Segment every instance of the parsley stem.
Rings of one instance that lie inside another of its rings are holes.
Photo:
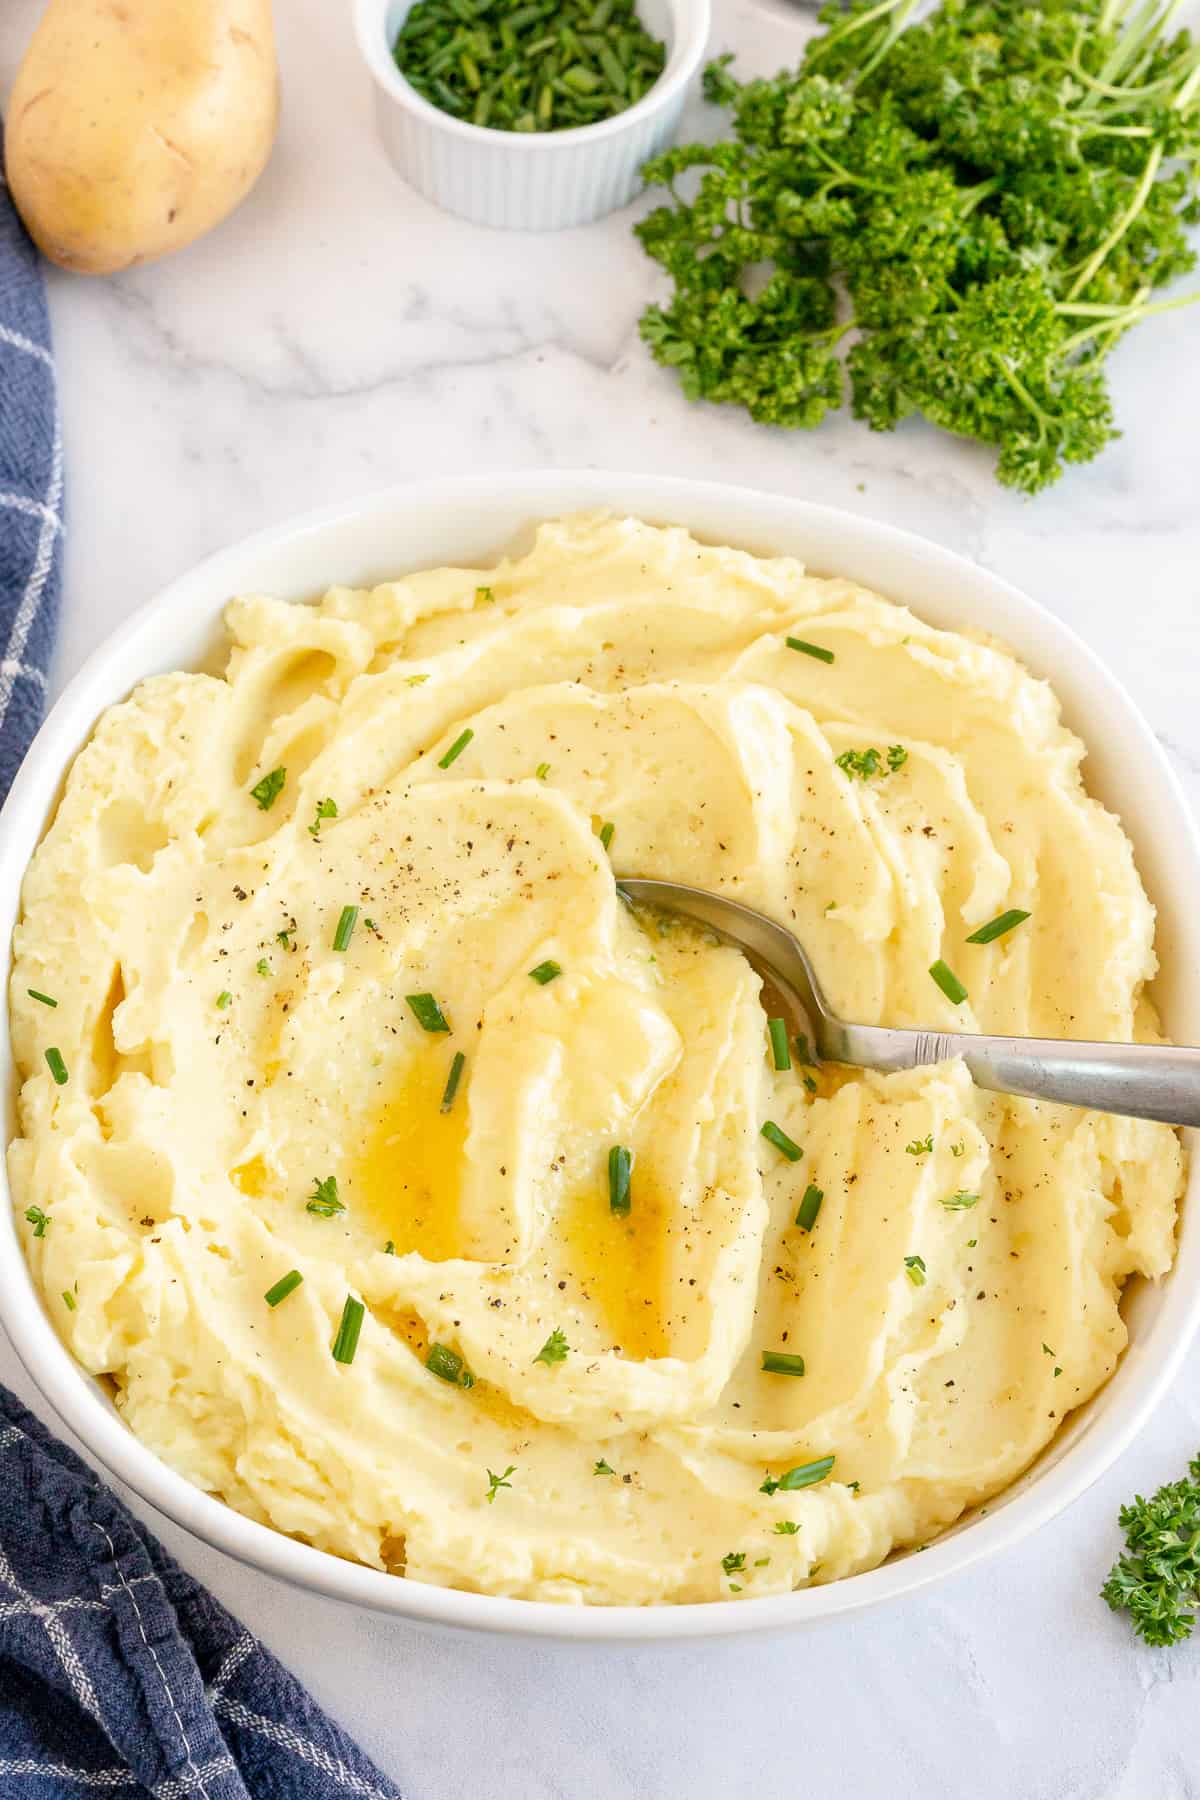
[[[1142,210],[1153,185],[1163,157],[1163,144],[1157,143],[1147,158],[1141,179],[1131,198],[1128,206],[1096,249],[1077,276],[1066,296],[1068,301],[1073,301],[1086,289],[1111,252],[1126,234]]]

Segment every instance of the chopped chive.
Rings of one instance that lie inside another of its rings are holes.
[[[904,1257],[904,1265],[910,1280],[915,1287],[925,1285],[927,1274],[926,1266],[921,1256],[917,1255],[912,1255]]]
[[[794,1376],[803,1376],[806,1371],[803,1356],[770,1351],[762,1351],[761,1372]]]
[[[775,1147],[791,1162],[797,1161],[802,1157],[803,1151],[773,1120],[766,1120],[761,1128],[761,1135]]]
[[[788,647],[828,664],[834,663],[835,659],[834,653],[826,648],[801,639],[789,636],[786,641]]]
[[[943,960],[939,959],[929,967],[929,973],[943,994],[955,1005],[960,1005],[968,998],[968,991]]]
[[[323,1179],[315,1178],[313,1193],[306,1204],[306,1210],[314,1215],[328,1218],[346,1212],[346,1207],[339,1197],[337,1179],[332,1175]]]
[[[31,1205],[25,1209],[24,1217],[33,1227],[33,1234],[35,1238],[42,1238],[51,1219],[40,1206]]]
[[[933,1135],[931,1131],[922,1139],[910,1141],[906,1146],[906,1153],[915,1157],[931,1153],[933,1146]]]
[[[441,1112],[447,1113],[452,1109],[465,1064],[465,1054],[459,1050],[453,1057],[447,1079],[440,1106]]]
[[[333,1359],[339,1363],[349,1365],[354,1361],[365,1312],[364,1303],[349,1294],[345,1302],[339,1327],[331,1351]]]
[[[836,1460],[833,1454],[805,1464],[793,1467],[777,1478],[768,1475],[758,1491],[771,1495],[778,1491],[793,1492],[806,1488],[823,1480],[832,1470]]]
[[[994,918],[969,936],[965,941],[975,944],[989,944],[1012,930],[1031,916],[1029,912],[1021,909],[1009,909]]]
[[[603,825],[598,835],[602,846],[607,853],[609,851],[615,832],[615,824],[607,820]]]
[[[959,1190],[952,1195],[941,1199],[940,1203],[946,1210],[968,1210],[978,1204],[980,1197],[978,1193],[963,1190]]]
[[[803,1066],[815,1066],[815,1059],[810,1051],[809,1041],[806,1034],[798,1034],[795,1039],[797,1059]]]
[[[233,996],[230,990],[224,990],[218,995],[215,1003],[218,1009],[223,1010],[228,1010],[232,1003]]]
[[[429,1032],[450,1032],[450,1027],[435,997],[429,992],[417,994],[405,995],[406,1001],[422,1027]]]
[[[497,1492],[502,1488],[511,1488],[512,1483],[506,1478],[515,1472],[516,1465],[510,1465],[498,1476],[489,1469],[487,1471],[489,1486],[485,1497],[488,1502],[494,1502]]]
[[[535,773],[538,780],[545,781],[550,773],[551,766],[548,762],[542,761],[537,767]]]
[[[608,1177],[610,1212],[624,1216],[631,1212],[631,1182],[632,1154],[629,1149],[619,1146],[611,1146],[608,1156]]]
[[[45,1052],[45,1059],[55,1083],[60,1086],[65,1085],[69,1079],[66,1065],[59,1049],[55,1047],[49,1047]]]
[[[806,1189],[795,1218],[795,1224],[804,1231],[811,1232],[818,1216],[824,1199],[824,1191],[811,1182]]]
[[[773,1057],[774,1066],[777,1071],[790,1070],[791,1064],[786,1023],[783,1018],[768,1018],[768,1031]]]
[[[466,728],[438,761],[438,766],[443,769],[448,769],[466,748],[473,738],[475,732],[470,728]]]
[[[56,1008],[58,1003],[57,1000],[45,994],[31,988],[26,991],[30,997],[43,1004],[51,1008]]]
[[[537,1363],[542,1363],[549,1367],[566,1360],[570,1347],[562,1330],[555,1326],[533,1361]]]
[[[436,1343],[429,1345],[425,1366],[433,1374],[449,1384],[468,1389],[474,1386],[475,1378],[467,1368],[462,1357],[446,1345]]]
[[[359,907],[352,905],[346,905],[342,909],[332,942],[332,946],[335,951],[343,952],[347,950],[359,915]]]
[[[303,1273],[293,1268],[267,1290],[264,1296],[266,1303],[273,1308],[277,1306],[291,1294],[303,1281]]]
[[[285,767],[279,767],[262,777],[250,791],[251,796],[263,811],[270,810],[285,784],[286,772]]]
[[[76,1309],[76,1302],[74,1297],[69,1290],[63,1290],[61,1294],[62,1300],[69,1311],[74,1312]]]
[[[553,960],[548,959],[529,971],[530,978],[540,985],[546,985],[560,975],[562,971],[560,964]]]

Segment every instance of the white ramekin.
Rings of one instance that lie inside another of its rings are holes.
[[[304,600],[337,583],[365,585],[429,565],[485,565],[533,522],[572,511],[602,508],[684,526],[711,542],[801,557],[814,572],[848,577],[910,606],[933,625],[998,635],[1059,693],[1067,724],[1085,739],[1089,790],[1122,818],[1156,911],[1161,972],[1154,991],[1167,1029],[1177,1041],[1200,1043],[1200,848],[1195,824],[1159,743],[1113,675],[1061,621],[981,567],[907,532],[822,506],[719,484],[612,472],[530,471],[444,479],[398,487],[278,526],[220,553],[179,578],[99,648],[59,698],[27,756],[0,816],[0,943],[10,942],[25,868],[57,805],[64,772],[103,712],[149,674],[212,665],[227,600],[246,591]],[[70,1355],[55,1331],[22,1252],[5,1181],[0,1173],[0,1318],[32,1380],[92,1454],[152,1505],[204,1540],[257,1568],[324,1595],[435,1625],[579,1640],[679,1640],[795,1627],[901,1597],[1021,1540],[1057,1515],[1108,1469],[1146,1419],[1178,1368],[1200,1317],[1200,1157],[1193,1156],[1174,1269],[1162,1283],[1132,1282],[1122,1307],[1130,1341],[1109,1384],[1073,1415],[1024,1477],[917,1554],[898,1555],[877,1569],[832,1583],[765,1598],[658,1607],[561,1605],[448,1589],[392,1576],[313,1548],[249,1519],[189,1483],[131,1435],[101,1386]],[[6,1103],[6,1140],[15,1129],[14,1074],[6,1005],[0,1005],[0,1088]]]
[[[526,134],[480,127],[459,120],[426,102],[399,73],[391,48],[413,0],[354,0],[358,43],[375,82],[378,125],[385,149],[401,175],[427,199],[480,225],[521,230],[550,230],[585,224],[627,203],[639,191],[641,165],[673,139],[688,85],[703,56],[710,23],[710,0],[639,0],[638,10],[648,30],[667,43],[667,62],[659,81],[632,108],[596,124],[557,132]]]

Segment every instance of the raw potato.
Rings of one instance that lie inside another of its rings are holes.
[[[9,188],[30,233],[48,258],[69,269],[102,275],[157,258],[183,247],[216,225],[242,201],[267,162],[276,129],[278,94],[270,0],[51,0],[18,72],[8,107],[5,144]]]

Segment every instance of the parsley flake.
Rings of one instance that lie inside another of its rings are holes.
[[[493,1503],[500,1488],[511,1488],[513,1483],[507,1478],[516,1472],[516,1465],[509,1465],[499,1476],[489,1469],[487,1470],[488,1482],[488,1489],[485,1497],[488,1502]]]
[[[307,830],[314,840],[319,839],[322,822],[338,817],[338,808],[333,798],[319,798],[316,804],[314,820],[308,825]]]
[[[278,767],[262,777],[250,790],[250,794],[261,810],[267,811],[271,809],[283,788],[286,780],[286,768]]]
[[[345,1212],[346,1207],[339,1197],[337,1177],[331,1175],[323,1179],[314,1178],[313,1192],[306,1204],[306,1210],[317,1216],[329,1218]]]
[[[561,1328],[555,1327],[533,1360],[536,1363],[542,1363],[549,1367],[565,1361],[570,1351],[570,1347]]]

